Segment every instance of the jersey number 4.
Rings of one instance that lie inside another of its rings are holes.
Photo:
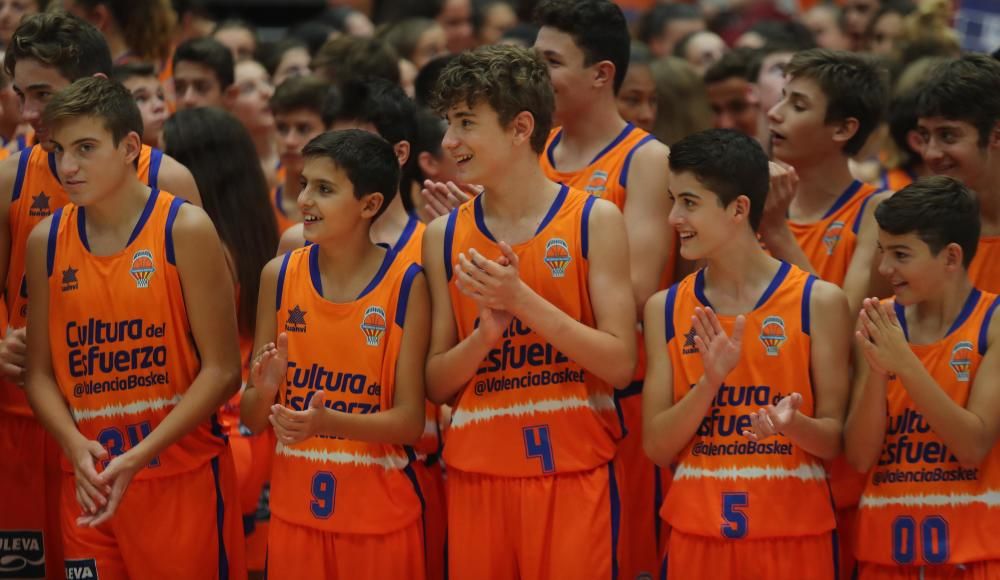
[[[523,434],[526,453],[526,457],[531,458],[537,458],[540,460],[543,473],[552,473],[555,469],[553,452],[551,442],[550,431],[548,425],[523,427]]]

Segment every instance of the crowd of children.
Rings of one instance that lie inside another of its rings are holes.
[[[1000,579],[1000,322],[1000,59],[959,50],[947,1],[853,0],[790,6],[550,0],[514,5],[504,0],[435,0],[334,7],[270,44],[243,20],[214,21],[201,3],[160,0],[0,0],[0,224],[3,336],[0,342],[0,578],[478,578]]]

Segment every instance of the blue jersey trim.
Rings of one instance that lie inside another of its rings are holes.
[[[20,198],[27,167],[31,152],[34,148],[34,145],[32,148],[24,149],[20,152],[20,157],[18,163],[18,167],[15,181],[13,187],[11,201],[15,201]]]
[[[47,273],[50,277],[53,272],[54,266],[58,228],[61,220],[63,208],[59,208],[53,213],[47,244]]]
[[[409,296],[413,281],[422,270],[421,266],[415,263],[409,265],[404,275],[397,302],[395,321],[400,328],[404,327],[408,304]]]
[[[589,196],[585,202],[581,219],[581,249],[583,258],[588,260],[589,254],[589,222],[590,216],[593,206],[597,199],[595,196]]]
[[[627,188],[627,179],[633,157],[637,150],[647,143],[656,139],[651,133],[642,139],[631,149],[627,155],[620,174],[619,177],[619,185],[623,187]]]
[[[452,248],[454,240],[454,236],[458,212],[457,208],[451,211],[447,219],[443,242],[444,266],[446,277],[446,281],[450,282],[453,273],[452,256]]]
[[[279,311],[281,307],[283,290],[287,269],[291,254],[291,251],[284,253],[277,280],[275,307],[276,311]]]

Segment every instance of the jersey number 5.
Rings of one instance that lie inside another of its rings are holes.
[[[748,505],[748,492],[722,492],[722,515],[725,521],[720,527],[723,537],[730,539],[739,539],[745,537],[748,532],[748,516],[743,511]]]
[[[551,442],[549,425],[523,427],[523,433],[524,441],[527,457],[540,459],[543,473],[551,473],[555,470],[554,461],[554,457]]]

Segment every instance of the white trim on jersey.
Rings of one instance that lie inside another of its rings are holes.
[[[978,494],[936,494],[893,496],[875,496],[863,495],[860,499],[859,508],[878,508],[892,506],[915,507],[954,507],[975,504],[983,504],[987,507],[1000,507],[1000,490],[988,490]]]
[[[828,477],[825,470],[821,465],[813,464],[803,464],[795,468],[775,467],[768,466],[764,467],[732,467],[713,469],[708,468],[692,467],[682,464],[675,469],[673,480],[694,479],[728,479],[732,480],[743,479],[753,480],[758,479],[799,479],[804,481],[819,480],[824,480]]]
[[[275,449],[276,454],[294,458],[305,459],[313,462],[349,465],[368,467],[379,466],[387,470],[401,470],[409,464],[409,460],[403,456],[389,455],[382,457],[376,457],[365,454],[358,454],[342,451],[331,451],[319,449],[288,447],[279,442]]]
[[[561,399],[547,399],[536,401],[531,401],[503,407],[468,410],[457,408],[453,411],[451,429],[459,429],[473,423],[484,422],[501,417],[518,417],[569,410],[584,409],[588,408],[598,412],[615,410],[615,402],[613,397],[606,395],[594,395],[587,398],[572,397]]]
[[[72,409],[71,412],[75,421],[78,422],[110,417],[123,417],[127,415],[134,415],[152,411],[157,411],[169,407],[173,407],[180,403],[182,398],[179,394],[169,399],[156,399],[137,401],[125,404],[114,404],[95,409]]]

